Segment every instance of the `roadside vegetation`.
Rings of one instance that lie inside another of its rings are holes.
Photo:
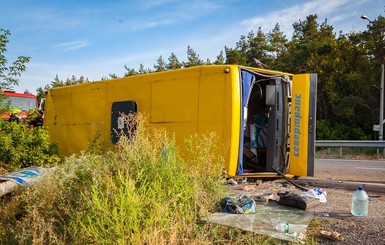
[[[210,153],[216,150],[215,135],[194,136],[185,141],[185,150],[178,149],[173,139],[167,135],[165,131],[147,129],[142,118],[135,123],[136,130],[134,135],[122,136],[115,151],[105,151],[104,144],[96,136],[90,149],[86,152],[66,158],[63,163],[56,165],[54,171],[41,177],[31,186],[0,200],[0,240],[2,244],[214,244],[276,244],[279,240],[236,229],[201,221],[210,212],[219,211],[218,201],[228,193],[224,184],[225,180],[222,173],[223,159]],[[309,237],[310,244],[314,244]]]
[[[0,240],[8,244],[30,243],[35,244],[174,244],[209,243],[215,241],[230,241],[243,233],[203,223],[199,220],[209,212],[217,209],[217,201],[224,195],[222,169],[222,160],[211,154],[215,147],[215,136],[193,137],[186,141],[186,153],[188,157],[182,159],[180,150],[175,146],[175,142],[162,131],[145,130],[143,120],[139,120],[136,125],[136,133],[128,137],[122,137],[113,153],[96,148],[104,144],[95,144],[90,151],[66,158],[62,164],[56,166],[56,170],[38,181],[30,187],[2,201],[2,208],[0,212]]]
[[[10,171],[31,166],[48,166],[57,164],[60,160],[58,150],[56,145],[50,142],[47,130],[44,128],[38,127],[34,128],[30,128],[26,125],[13,122],[9,123],[0,120],[0,162],[3,162],[2,166],[6,171]]]
[[[341,149],[338,147],[320,147],[316,150],[315,154],[316,158],[334,158],[339,159],[337,158],[346,159],[365,159],[376,160],[383,159],[383,150],[381,149],[369,148],[350,148],[344,147]]]

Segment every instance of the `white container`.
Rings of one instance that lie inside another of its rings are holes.
[[[368,216],[368,212],[369,198],[367,194],[362,186],[359,186],[357,190],[352,194],[352,200],[351,211],[352,215],[357,216]]]
[[[295,233],[300,234],[305,233],[307,228],[307,225],[295,224],[284,223],[280,223],[275,226],[275,228],[276,230],[283,233],[291,234]]]

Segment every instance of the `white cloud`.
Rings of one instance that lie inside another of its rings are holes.
[[[334,21],[341,21],[345,19],[351,15],[346,14],[346,9],[350,8],[353,4],[356,7],[368,1],[364,0],[352,2],[348,0],[330,0],[326,1],[314,0],[313,1],[272,12],[266,15],[260,16],[244,20],[240,23],[249,31],[259,29],[257,28],[262,27],[262,31],[266,32],[272,30],[275,24],[279,22],[282,31],[286,34],[292,33],[292,24],[301,19],[304,20],[308,15],[313,14],[317,14],[320,20],[332,17]]]
[[[82,40],[74,40],[76,41],[71,41],[57,44],[53,46],[53,48],[58,50],[66,52],[70,51],[75,50],[86,47],[90,45],[89,42]]]
[[[158,21],[142,22],[137,24],[133,24],[129,26],[130,30],[133,31],[137,31],[145,29],[153,28],[161,26],[166,25],[173,23],[173,21],[171,20],[161,20],[163,21]]]
[[[133,23],[126,24],[130,31],[135,31],[163,26],[181,22],[185,21],[189,21],[193,20],[198,19],[202,16],[209,14],[221,8],[221,6],[216,1],[208,0],[181,1],[173,0],[155,0],[148,2],[144,3],[145,6],[150,7],[160,7],[163,9],[161,11],[153,16],[147,16],[145,15],[138,20],[138,19]],[[168,4],[172,3],[172,5]]]
[[[150,0],[144,1],[140,0],[140,4],[143,4],[143,7],[146,8],[151,8],[170,3],[175,2],[175,0]]]

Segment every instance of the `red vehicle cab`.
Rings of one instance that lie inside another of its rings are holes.
[[[11,111],[2,115],[2,119],[4,120],[8,120],[13,109],[20,109],[21,111],[21,118],[23,119],[27,117],[27,114],[29,110],[34,109],[38,109],[38,104],[37,97],[34,95],[30,93],[24,92],[26,93],[19,93],[11,91],[5,91],[0,93],[6,97],[0,102],[3,104],[9,103]]]

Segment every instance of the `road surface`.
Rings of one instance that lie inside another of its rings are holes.
[[[338,159],[315,159],[315,178],[327,179],[344,180],[363,181],[367,181],[375,183],[385,183],[385,160],[360,160]]]

